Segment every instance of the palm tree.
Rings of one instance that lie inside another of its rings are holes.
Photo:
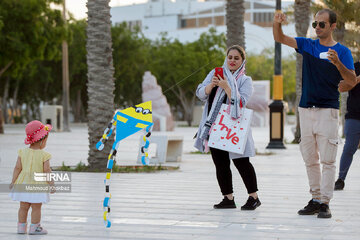
[[[244,0],[227,0],[226,7],[226,15],[227,37],[227,46],[229,47],[233,45],[237,44],[241,46],[245,49],[245,38],[244,17],[245,10],[244,7]]]
[[[306,37],[307,31],[309,26],[310,18],[310,4],[311,0],[296,0],[294,4],[295,29],[298,37]],[[302,88],[302,64],[303,58],[301,54],[297,53],[296,56],[296,106],[298,106],[300,101]],[[292,143],[299,143],[301,135],[300,132],[300,126],[298,109],[296,107],[296,125],[295,138]]]
[[[88,80],[87,86],[88,96],[88,120],[89,146],[89,151],[88,162],[91,168],[105,168],[107,161],[107,157],[111,148],[111,142],[107,143],[102,153],[96,150],[96,143],[101,137],[103,132],[114,113],[114,73],[112,53],[112,49],[111,26],[109,0],[88,0],[87,4],[88,10],[87,42],[86,46],[87,50]]]

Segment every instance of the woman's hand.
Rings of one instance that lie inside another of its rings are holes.
[[[211,85],[212,83],[212,87],[218,86],[219,80],[219,78],[218,77],[214,75],[212,78]]]
[[[9,186],[10,191],[14,186],[14,183],[11,183]]]
[[[219,79],[215,76],[213,76],[211,82],[206,86],[205,91],[206,95],[209,95],[214,87],[217,86],[218,86]]]
[[[218,79],[217,86],[221,87],[222,88],[226,91],[226,90],[230,89],[230,87],[228,83],[227,78],[228,77],[224,76],[224,79],[219,76]]]
[[[224,79],[219,76],[219,80],[218,85],[219,87],[223,88],[229,99],[231,99],[231,89],[227,80],[227,78],[228,77],[224,76]]]

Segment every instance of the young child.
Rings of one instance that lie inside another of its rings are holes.
[[[39,182],[34,180],[34,173],[51,173],[50,162],[51,155],[43,150],[46,146],[48,135],[52,128],[52,125],[45,125],[40,122],[35,120],[27,124],[25,130],[27,136],[25,140],[26,145],[30,144],[29,148],[20,149],[18,152],[18,156],[15,168],[14,168],[12,181],[9,187],[12,189],[10,196],[14,201],[20,201],[20,207],[18,213],[18,221],[17,234],[25,234],[27,229],[27,217],[29,208],[32,208],[30,229],[29,230],[29,234],[38,235],[47,234],[47,231],[40,226],[41,210],[42,203],[46,203],[50,201],[48,192],[33,192],[20,190],[20,186],[39,184],[47,184],[53,185],[53,182]],[[41,185],[45,187],[50,185]]]

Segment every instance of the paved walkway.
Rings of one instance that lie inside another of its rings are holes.
[[[318,219],[314,216],[298,216],[297,211],[305,205],[310,198],[305,168],[297,145],[286,144],[287,150],[271,151],[272,155],[264,155],[269,136],[269,128],[252,128],[257,150],[260,154],[252,159],[258,176],[259,194],[262,205],[256,211],[244,212],[239,209],[225,210],[213,210],[212,205],[222,199],[216,180],[214,167],[210,155],[190,154],[194,150],[192,137],[196,128],[177,128],[174,134],[184,135],[183,161],[178,164],[181,170],[168,172],[113,174],[111,188],[113,198],[111,203],[113,226],[109,229],[104,228],[102,219],[103,181],[105,173],[72,173],[72,192],[52,195],[51,202],[43,207],[42,225],[50,232],[45,236],[16,235],[16,229],[18,202],[12,202],[5,193],[0,193],[0,239],[137,239],[221,240],[229,239],[359,239],[360,213],[359,209],[360,197],[360,170],[359,153],[355,153],[354,162],[348,175],[345,191],[335,192],[331,207],[333,219]],[[63,162],[67,165],[74,165],[81,161],[86,162],[88,145],[86,125],[73,125],[71,133],[51,133],[47,149],[54,156],[50,164],[59,166]],[[6,125],[6,134],[0,136],[0,183],[9,183],[12,175],[12,170],[16,160],[16,150],[23,147],[24,126],[16,125]],[[118,162],[126,164],[135,164],[139,135],[125,139],[120,147]],[[238,173],[233,169],[235,200],[239,207],[247,200],[245,188]],[[292,133],[287,125],[285,135],[287,141],[292,140]],[[339,147],[338,156],[339,160],[343,145]]]

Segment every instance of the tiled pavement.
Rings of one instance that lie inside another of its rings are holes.
[[[209,155],[189,154],[194,150],[192,137],[196,128],[177,128],[173,134],[184,136],[184,154],[181,162],[171,165],[179,165],[180,169],[176,171],[165,171],[153,173],[139,173],[113,174],[111,186],[112,197],[111,208],[112,226],[109,230],[104,227],[102,219],[103,181],[105,175],[101,173],[72,173],[72,193],[57,193],[51,196],[51,202],[43,207],[42,225],[50,232],[45,236],[16,235],[16,229],[18,202],[12,202],[5,193],[0,193],[0,239],[158,239],[200,240],[231,239],[360,239],[360,173],[359,152],[355,154],[344,191],[334,193],[334,198],[331,203],[332,219],[318,219],[314,216],[298,216],[296,211],[306,205],[310,198],[304,164],[297,145],[286,144],[287,150],[272,150],[270,155],[264,154],[269,137],[269,128],[252,128],[257,150],[260,154],[252,159],[258,177],[259,195],[263,205],[254,211],[242,211],[238,208],[230,210],[214,210],[211,206],[222,198],[217,185],[214,167]],[[74,165],[80,161],[86,162],[88,143],[86,125],[72,125],[72,133],[51,133],[47,149],[53,156],[50,164],[59,166],[63,161],[67,165]],[[16,149],[23,147],[24,130],[22,125],[7,125],[5,134],[0,136],[0,184],[9,183],[16,158]],[[134,135],[123,141],[118,160],[121,164],[135,164],[136,160],[139,135]],[[246,201],[246,191],[239,175],[233,167],[235,199],[238,207]],[[287,141],[292,140],[291,128],[287,125],[285,135]],[[343,147],[339,146],[338,161]]]

